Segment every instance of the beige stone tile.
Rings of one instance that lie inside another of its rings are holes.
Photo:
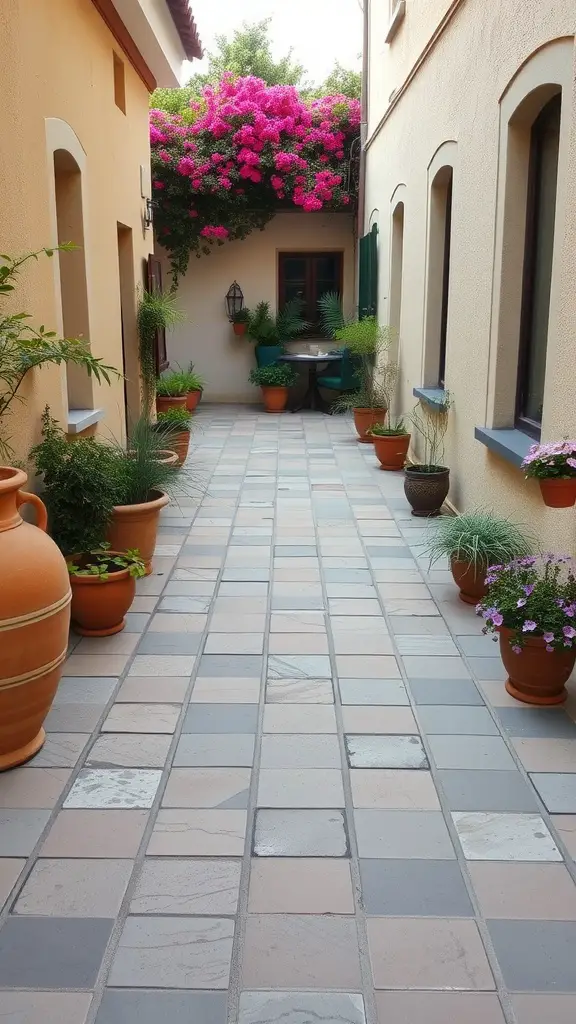
[[[181,709],[181,705],[156,703],[147,704],[143,703],[120,703],[113,705],[102,726],[102,732],[127,733],[174,733]]]
[[[553,815],[551,818],[553,824],[558,832],[561,839],[572,858],[576,860],[576,815]]]
[[[333,634],[334,649],[337,655],[393,655],[393,644],[387,632],[379,633],[343,631]]]
[[[418,728],[413,714],[410,708],[393,706],[371,706],[367,705],[357,706],[350,705],[342,707],[342,712],[345,732],[353,734],[418,734]]]
[[[354,904],[349,863],[346,859],[312,858],[254,858],[251,865],[249,904],[249,913],[274,914],[354,914]]]
[[[378,589],[385,603],[389,601],[417,600],[429,600],[431,595],[429,590],[423,582],[409,583],[401,583],[379,582]]]
[[[247,805],[251,774],[251,768],[175,768],[170,773],[162,801],[162,807],[183,808],[219,808],[233,799],[238,810]]]
[[[335,713],[333,707],[327,706],[317,706],[306,704],[301,705],[293,704],[270,704],[265,706],[263,730],[264,733],[336,733]]]
[[[64,810],[59,813],[51,828],[40,852],[41,857],[102,857],[131,858],[136,856],[150,812],[141,810],[107,810]]]
[[[281,633],[325,633],[325,617],[323,612],[319,611],[297,611],[287,612],[272,612],[271,617],[271,624],[270,628],[271,634]]]
[[[72,654],[64,664],[63,676],[83,676],[116,677],[122,674],[129,660],[129,655],[88,655]]]
[[[396,658],[392,656],[352,655],[337,655],[336,662],[338,676],[342,678],[389,679],[400,678],[400,672]]]
[[[188,857],[217,856],[241,857],[244,851],[246,828],[246,812],[242,810],[220,810],[160,809],[147,850],[147,855]]]
[[[83,637],[75,648],[75,655],[101,655],[131,654],[135,649],[140,639],[140,633],[135,633],[122,632],[111,637]]]
[[[208,616],[203,614],[157,613],[153,617],[149,625],[148,630],[152,632],[166,632],[201,633],[205,628]]]
[[[259,807],[304,808],[335,808],[344,806],[344,795],[342,781],[342,772],[338,769],[305,769],[301,768],[285,769],[269,769],[261,768],[259,776],[257,803]]]
[[[471,862],[468,867],[483,917],[490,919],[496,918],[557,921],[576,920],[576,886],[565,866],[561,864],[486,862]]]
[[[35,768],[21,767],[0,776],[0,808],[11,808],[48,809],[55,806],[71,775],[71,771],[66,769],[49,767],[45,768]]]
[[[269,653],[285,655],[294,654],[328,654],[328,641],[325,633],[297,633],[287,632],[271,634],[269,640]]]
[[[354,806],[360,808],[379,808],[395,810],[439,810],[440,806],[436,790],[430,773],[421,770],[365,769],[352,769],[350,773],[353,801]]]
[[[388,614],[394,616],[439,616],[440,612],[434,600],[412,599],[386,598],[384,603]]]
[[[363,634],[383,636],[388,636],[388,631],[384,614],[371,616],[369,615],[331,615],[329,620],[332,632],[335,637],[344,633]]]
[[[519,702],[509,695],[500,681],[490,680],[492,681],[478,681],[477,685],[479,686],[487,701],[494,707],[511,707],[518,708]]]
[[[576,740],[565,739],[531,738],[512,738],[512,742],[525,769],[530,772],[569,773],[576,772]]]
[[[320,574],[319,569],[313,568],[293,568],[295,569],[288,568],[284,569],[274,569],[274,582],[305,582],[320,583]],[[291,561],[301,561],[298,559],[291,559]]]
[[[259,700],[261,684],[259,679],[255,678],[233,677],[228,678],[222,677],[198,677],[195,682],[191,697],[190,703],[245,703],[256,704]]]
[[[85,1024],[92,997],[92,993],[40,991],[17,991],[3,990],[2,995],[2,1015],[6,1017],[7,1024]]]
[[[137,882],[130,908],[130,914],[231,915],[236,914],[242,862],[222,859],[206,860],[187,859],[183,860],[170,860],[147,858]]]
[[[108,733],[99,736],[91,750],[86,765],[92,767],[120,767],[163,768],[167,758],[172,736],[168,734]]]
[[[379,989],[398,988],[492,990],[495,986],[484,948],[474,921],[460,919],[390,918],[368,918],[367,924],[371,963],[375,987]]]
[[[123,682],[116,696],[116,704],[125,702],[132,703],[177,703],[183,701],[189,684],[189,677],[145,677],[129,676]]]
[[[15,913],[41,916],[70,917],[96,917],[113,918],[117,915],[132,872],[132,860],[67,859],[54,859],[40,859],[35,865],[23,888],[15,907]]]
[[[154,610],[158,602],[158,598],[153,596],[139,596],[137,595],[134,600],[130,609],[131,612],[152,613]]]
[[[358,945],[354,918],[341,916],[268,915],[248,915],[246,930],[241,982],[244,989],[270,988],[283,990],[332,989],[358,990],[361,985]]]
[[[262,654],[264,641],[263,633],[252,633],[244,632],[234,633],[210,632],[207,637],[204,649],[204,654]],[[234,627],[234,622],[229,622],[230,627]]]
[[[0,858],[0,910],[7,899],[20,874],[26,863],[26,859],[10,858]]]
[[[129,670],[129,676],[155,677],[170,676],[182,677],[191,675],[196,660],[194,656],[164,655],[136,655]]]
[[[222,613],[214,613],[210,621],[210,633],[229,633],[233,630],[234,634],[242,633],[255,634],[263,633],[265,626],[266,617],[264,613],[230,615]]]
[[[518,1024],[572,1024],[576,1018],[576,994],[545,993],[515,994],[512,1001]],[[471,1024],[477,1024],[474,1020]],[[483,1020],[478,1024],[484,1024]]]
[[[375,993],[379,1024],[446,1024],[450,1021],[468,1024],[505,1024],[505,1019],[497,996],[485,993],[469,992],[398,992],[388,991]],[[541,1017],[524,1021],[520,1024],[543,1024],[545,1019],[550,1024],[572,1024],[567,1017],[565,1022],[559,1019]]]
[[[286,679],[268,680],[266,687],[266,703],[319,704],[334,704],[333,686],[330,679],[307,679]]]

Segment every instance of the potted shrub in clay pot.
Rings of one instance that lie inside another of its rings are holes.
[[[563,440],[562,441],[533,445],[522,463],[526,477],[538,479],[543,500],[547,506],[555,508],[565,508],[574,506],[576,499],[576,440]]]
[[[174,371],[157,378],[156,383],[156,406],[157,414],[175,408],[181,408],[186,409],[188,397],[187,383],[181,372]]]
[[[491,566],[487,577],[488,593],[477,609],[485,621],[484,632],[498,633],[502,661],[508,676],[505,686],[510,695],[525,703],[539,705],[552,705],[564,702],[567,697],[565,685],[573,670],[576,660],[576,583],[575,564],[571,557],[548,554],[543,556],[524,556],[507,564]]]
[[[232,315],[230,319],[233,329],[233,333],[237,336],[243,336],[246,334],[251,314],[249,309],[245,307]]]
[[[436,403],[432,406],[421,400],[412,413],[411,420],[421,437],[423,449],[423,457],[421,462],[406,467],[404,487],[405,495],[412,509],[412,515],[418,517],[438,516],[449,491],[449,469],[443,465],[444,451],[444,439],[448,424],[448,416],[451,403],[449,392],[445,391],[441,402]]]
[[[490,566],[507,563],[516,558],[531,554],[535,545],[527,538],[519,527],[509,519],[496,516],[489,511],[478,509],[458,515],[448,515],[439,517],[434,526],[431,537],[426,543],[423,554],[429,554],[431,566],[441,558],[448,559],[454,580],[460,591],[459,596],[463,602],[476,605],[487,593],[486,577]]]
[[[261,387],[265,411],[269,413],[281,413],[286,408],[289,390],[298,380],[298,375],[292,367],[286,364],[279,364],[253,369],[250,374],[250,382]]]
[[[156,429],[167,435],[167,439],[171,448],[176,454],[177,465],[182,467],[188,454],[191,429],[191,414],[185,409],[168,409],[157,416]]]
[[[375,424],[370,428],[369,433],[373,441],[375,453],[382,470],[394,471],[403,470],[410,443],[411,435],[406,429],[404,420],[400,419],[391,424]]]
[[[177,307],[176,292],[155,289],[151,291],[144,291],[139,298],[137,313],[137,324],[139,343],[139,354],[143,413],[150,416],[154,406],[158,369],[158,339],[164,337],[166,330],[175,327],[186,319],[184,313]]]
[[[201,399],[205,383],[204,378],[194,370],[194,366],[191,361],[187,371],[179,370],[183,380],[183,383],[187,390],[187,395],[186,408],[189,412],[193,412],[197,407]]]
[[[71,610],[72,626],[76,632],[83,636],[102,637],[113,635],[123,630],[126,624],[125,617],[135,597],[136,580],[145,575],[145,567],[137,551],[117,552],[110,550],[108,545],[102,544],[99,549],[72,556],[67,562],[72,592]]]
[[[284,350],[284,342],[295,338],[308,329],[309,325],[302,317],[303,302],[296,298],[286,303],[283,309],[273,316],[268,302],[260,302],[250,314],[247,325],[247,336],[256,343],[255,348],[256,361],[259,368],[264,368],[277,362]]]

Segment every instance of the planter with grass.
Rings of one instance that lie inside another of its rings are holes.
[[[422,438],[423,458],[421,462],[406,467],[404,489],[406,497],[411,507],[413,517],[433,517],[439,515],[443,504],[448,494],[450,485],[449,476],[450,470],[442,464],[444,453],[444,440],[448,424],[448,416],[451,403],[449,392],[445,391],[442,401],[433,406],[425,402],[420,401],[411,415],[412,423]]]
[[[548,507],[557,508],[573,507],[576,501],[576,440],[563,440],[561,441],[533,445],[522,463],[527,478],[534,478],[538,480],[543,500]]]
[[[194,370],[194,364],[190,363],[187,371],[179,367],[172,375],[172,378],[177,378],[183,391],[186,395],[186,403],[185,407],[189,412],[193,412],[197,407],[200,401],[204,387],[205,382],[202,376]]]
[[[405,464],[411,436],[406,430],[404,421],[400,419],[394,425],[374,424],[369,432],[374,444],[375,454],[381,465],[381,470],[395,471],[402,470]]]
[[[491,566],[505,564],[516,558],[530,555],[534,545],[514,522],[482,509],[478,509],[455,516],[443,516],[439,518],[432,537],[423,551],[429,555],[431,566],[441,558],[448,558],[454,580],[460,591],[459,596],[464,603],[477,604],[487,593],[486,577]]]
[[[233,329],[233,333],[237,336],[243,336],[246,334],[251,314],[249,309],[244,308],[233,314],[230,319]]]
[[[299,376],[293,368],[285,364],[258,368],[252,371],[249,378],[251,383],[261,387],[265,410],[269,413],[280,413],[285,410],[288,398],[289,388],[297,382]]]
[[[71,612],[73,629],[82,636],[103,637],[113,635],[123,630],[126,624],[125,617],[135,597],[136,580],[145,575],[145,567],[137,551],[116,552],[103,545],[97,550],[71,556],[67,561],[72,593]]]
[[[165,412],[170,409],[179,408],[186,409],[188,398],[188,394],[187,385],[183,373],[175,371],[157,378],[156,383],[156,407],[157,413]]]
[[[537,705],[553,705],[563,703],[567,698],[566,684],[576,664],[576,578],[574,561],[569,555],[523,556],[505,565],[492,566],[487,577],[488,593],[478,608],[485,621],[484,632],[498,634],[501,658],[508,676],[505,686],[510,695],[525,703]]]
[[[170,447],[176,454],[177,465],[182,466],[186,459],[189,448],[191,428],[191,414],[185,409],[178,408],[159,413],[157,419],[156,429],[167,435]]]

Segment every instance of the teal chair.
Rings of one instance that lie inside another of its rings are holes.
[[[353,391],[359,386],[357,375],[358,362],[351,355],[347,348],[342,348],[342,357],[339,363],[331,363],[329,371],[325,374],[319,375],[317,379],[318,386],[333,391],[337,391],[341,393]]]

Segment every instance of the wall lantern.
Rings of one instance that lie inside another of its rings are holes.
[[[146,230],[150,229],[152,225],[153,221],[153,209],[155,204],[153,200],[147,197],[144,218],[144,225]]]
[[[230,320],[242,310],[244,306],[244,298],[242,290],[236,281],[234,281],[227,293],[225,298],[228,318]]]

